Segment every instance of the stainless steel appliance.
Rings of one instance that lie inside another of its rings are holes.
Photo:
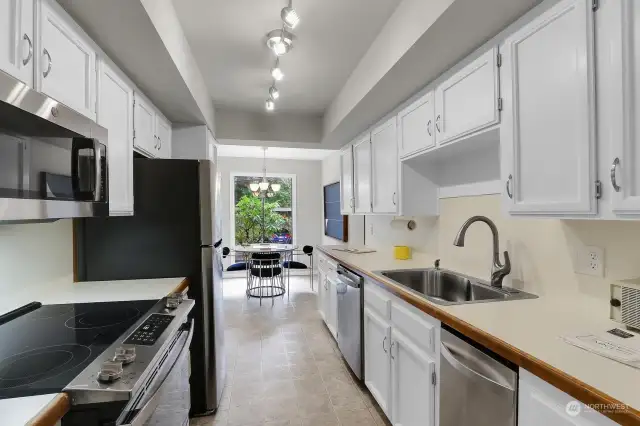
[[[186,299],[176,306],[163,299],[87,366],[64,390],[71,398],[72,409],[63,419],[62,426],[96,426],[110,424],[117,426],[180,426],[188,424],[189,408],[189,348],[193,334],[192,320],[188,320],[188,314],[196,303]]]
[[[363,293],[362,292],[363,278],[357,274],[338,264],[337,273],[338,284],[336,288],[337,294],[338,315],[337,320],[337,337],[339,349],[353,372],[360,379],[362,379],[363,365],[363,358],[362,349],[363,345],[362,326]]]
[[[190,317],[194,320],[194,334],[191,346],[191,415],[209,414],[216,409],[221,398],[226,372],[224,345],[220,210],[219,205],[220,177],[211,161],[150,159],[139,158],[134,160],[134,192],[135,216],[129,217],[95,218],[77,221],[74,225],[78,258],[78,279],[84,281],[177,277],[186,276],[189,280],[188,296],[196,303]]]
[[[88,118],[27,86],[0,70],[0,221],[18,221],[100,216],[108,215],[108,188],[107,131]]]
[[[443,325],[441,332],[440,361],[440,426],[515,426],[517,418],[517,384],[518,380],[517,367],[508,361],[503,359],[453,330]]]

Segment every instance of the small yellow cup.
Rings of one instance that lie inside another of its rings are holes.
[[[395,259],[402,260],[407,260],[411,259],[411,248],[407,246],[394,246],[394,255]]]

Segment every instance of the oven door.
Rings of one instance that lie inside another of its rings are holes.
[[[156,371],[150,376],[150,380],[125,408],[116,422],[117,426],[181,426],[187,421],[190,407],[189,378],[189,364],[188,357],[190,344],[193,336],[193,320],[190,320],[177,334],[162,360],[156,367]]]

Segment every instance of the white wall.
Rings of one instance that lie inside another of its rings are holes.
[[[32,286],[45,282],[54,283],[60,279],[71,280],[73,273],[73,259],[72,220],[61,220],[53,223],[14,225],[0,225],[0,289],[4,301],[19,293],[28,292]],[[38,301],[38,295],[33,293],[33,301]]]
[[[340,152],[338,151],[326,157],[322,162],[322,186],[334,183],[340,181]],[[349,217],[349,238],[348,245],[357,246],[362,246],[364,243],[364,216],[352,216]],[[324,235],[324,217],[320,222],[320,230],[322,237],[322,245],[346,245],[345,243],[328,236]]]
[[[323,211],[321,177],[321,161],[267,159],[267,172],[271,174],[281,173],[286,174],[292,174],[296,176],[296,242],[299,246],[306,245],[317,246],[321,241],[321,231],[317,224],[322,222]],[[222,180],[221,195],[223,245],[232,247],[231,236],[231,208],[230,177],[231,173],[253,173],[262,174],[263,160],[258,158],[218,157],[218,165]]]

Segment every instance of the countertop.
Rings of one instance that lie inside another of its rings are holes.
[[[187,281],[184,277],[159,279],[111,281],[87,282],[74,283],[71,277],[31,287],[22,291],[18,291],[9,298],[5,298],[0,301],[0,315],[30,302],[38,301],[44,304],[83,303],[114,301],[159,299],[175,291],[183,291],[187,285]],[[68,406],[68,400],[56,393],[50,394],[0,400],[0,411],[3,417],[2,426],[22,426],[26,425],[43,426],[54,426],[61,415],[51,415],[52,411],[64,414]]]
[[[622,326],[606,317],[606,302],[579,294],[571,295],[570,299],[544,296],[535,299],[448,306],[434,304],[388,279],[373,272],[388,269],[406,269],[431,267],[436,257],[416,252],[413,259],[403,261],[393,259],[392,254],[384,252],[353,254],[336,250],[340,246],[318,246],[319,251],[352,269],[363,274],[408,302],[482,344],[586,404],[606,404],[619,403],[626,404],[628,408],[616,414],[605,413],[608,417],[625,425],[640,424],[640,370],[605,358],[570,345],[561,340],[559,336],[575,333],[604,330]]]

